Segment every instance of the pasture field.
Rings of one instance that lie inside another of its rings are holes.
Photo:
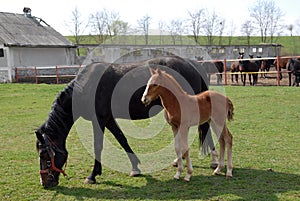
[[[39,182],[39,172],[38,156],[34,146],[36,141],[34,130],[43,123],[58,92],[63,89],[65,85],[3,84],[0,87],[0,141],[1,145],[0,160],[0,196],[1,200],[294,200],[300,200],[300,129],[299,125],[300,119],[300,93],[299,88],[265,86],[255,87],[229,86],[225,87],[226,94],[232,99],[235,107],[234,121],[228,125],[233,135],[233,163],[234,167],[232,180],[226,180],[224,175],[218,176],[212,176],[212,171],[209,167],[211,157],[199,158],[198,148],[198,141],[194,142],[191,147],[191,157],[194,168],[194,172],[190,182],[186,183],[182,180],[174,181],[173,176],[177,170],[170,166],[159,171],[132,178],[125,173],[121,173],[104,167],[102,176],[97,178],[97,184],[89,185],[82,183],[93,167],[93,159],[84,148],[74,127],[67,140],[69,155],[67,170],[68,178],[61,177],[59,186],[49,189],[43,189]],[[129,142],[134,150],[155,150],[160,146],[160,141],[142,144],[128,136]],[[169,138],[172,137],[171,130],[167,126],[161,135]],[[106,132],[106,137],[111,137],[110,133]],[[137,122],[142,125],[148,121]]]

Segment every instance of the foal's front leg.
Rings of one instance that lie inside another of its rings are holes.
[[[183,172],[183,167],[181,145],[181,135],[178,129],[174,128],[173,127],[174,139],[175,139],[174,144],[175,150],[177,157],[177,171],[175,175],[174,174],[174,179],[178,180],[180,177],[182,170]]]

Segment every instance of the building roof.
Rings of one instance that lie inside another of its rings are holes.
[[[4,46],[10,46],[33,47],[74,47],[74,45],[62,35],[55,30],[46,23],[41,19],[36,17],[31,16],[31,14],[19,14],[3,12],[0,12],[0,44],[4,44]]]

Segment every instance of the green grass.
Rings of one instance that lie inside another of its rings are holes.
[[[159,171],[132,178],[127,174],[104,168],[102,176],[97,178],[97,185],[88,185],[83,183],[84,179],[90,173],[93,163],[93,159],[83,147],[75,128],[72,129],[67,141],[69,156],[67,170],[68,178],[61,177],[59,186],[45,191],[39,183],[39,171],[38,156],[35,150],[35,139],[34,131],[47,118],[51,105],[57,94],[65,85],[4,84],[0,86],[0,161],[0,196],[2,200],[157,200],[300,200],[300,172],[299,168],[300,160],[300,140],[299,133],[300,110],[299,103],[300,97],[299,88],[285,87],[251,87],[231,86],[225,87],[226,93],[233,101],[235,108],[235,120],[228,125],[234,136],[233,152],[234,176],[231,180],[226,180],[224,175],[220,176],[212,176],[212,171],[209,167],[210,157],[202,159],[198,157],[197,142],[192,143],[191,155],[194,168],[194,172],[190,182],[174,181],[172,178],[176,171],[171,165]],[[164,140],[158,139],[154,142],[150,140],[138,140],[126,134],[131,145],[137,153],[147,150],[152,151],[159,149]],[[162,135],[173,138],[170,129],[166,126],[162,131]],[[149,120],[134,122],[134,124],[141,127],[149,125]],[[106,137],[114,141],[110,134],[106,132]],[[126,126],[126,122],[121,123]]]

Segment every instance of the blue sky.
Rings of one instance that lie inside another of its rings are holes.
[[[53,0],[49,1],[33,0],[9,0],[1,5],[0,10],[2,12],[22,13],[23,7],[30,7],[32,10],[32,15],[42,18],[44,20],[63,35],[70,35],[70,31],[66,26],[66,22],[70,21],[72,16],[72,11],[77,7],[82,16],[87,19],[90,13],[102,10],[104,8],[118,12],[122,20],[125,21],[134,26],[139,19],[147,14],[152,18],[151,25],[153,29],[158,28],[158,22],[161,20],[168,22],[173,19],[183,19],[187,18],[187,11],[192,11],[203,8],[206,8],[210,11],[214,11],[227,20],[227,25],[231,20],[238,27],[237,34],[240,30],[240,26],[249,16],[248,8],[251,7],[256,0],[225,0],[188,0],[184,1],[178,0],[126,0],[74,0],[70,1],[66,0]],[[299,0],[275,0],[276,5],[280,7],[282,11],[285,15],[284,20],[286,24],[295,24],[295,21],[300,19],[299,4]]]

